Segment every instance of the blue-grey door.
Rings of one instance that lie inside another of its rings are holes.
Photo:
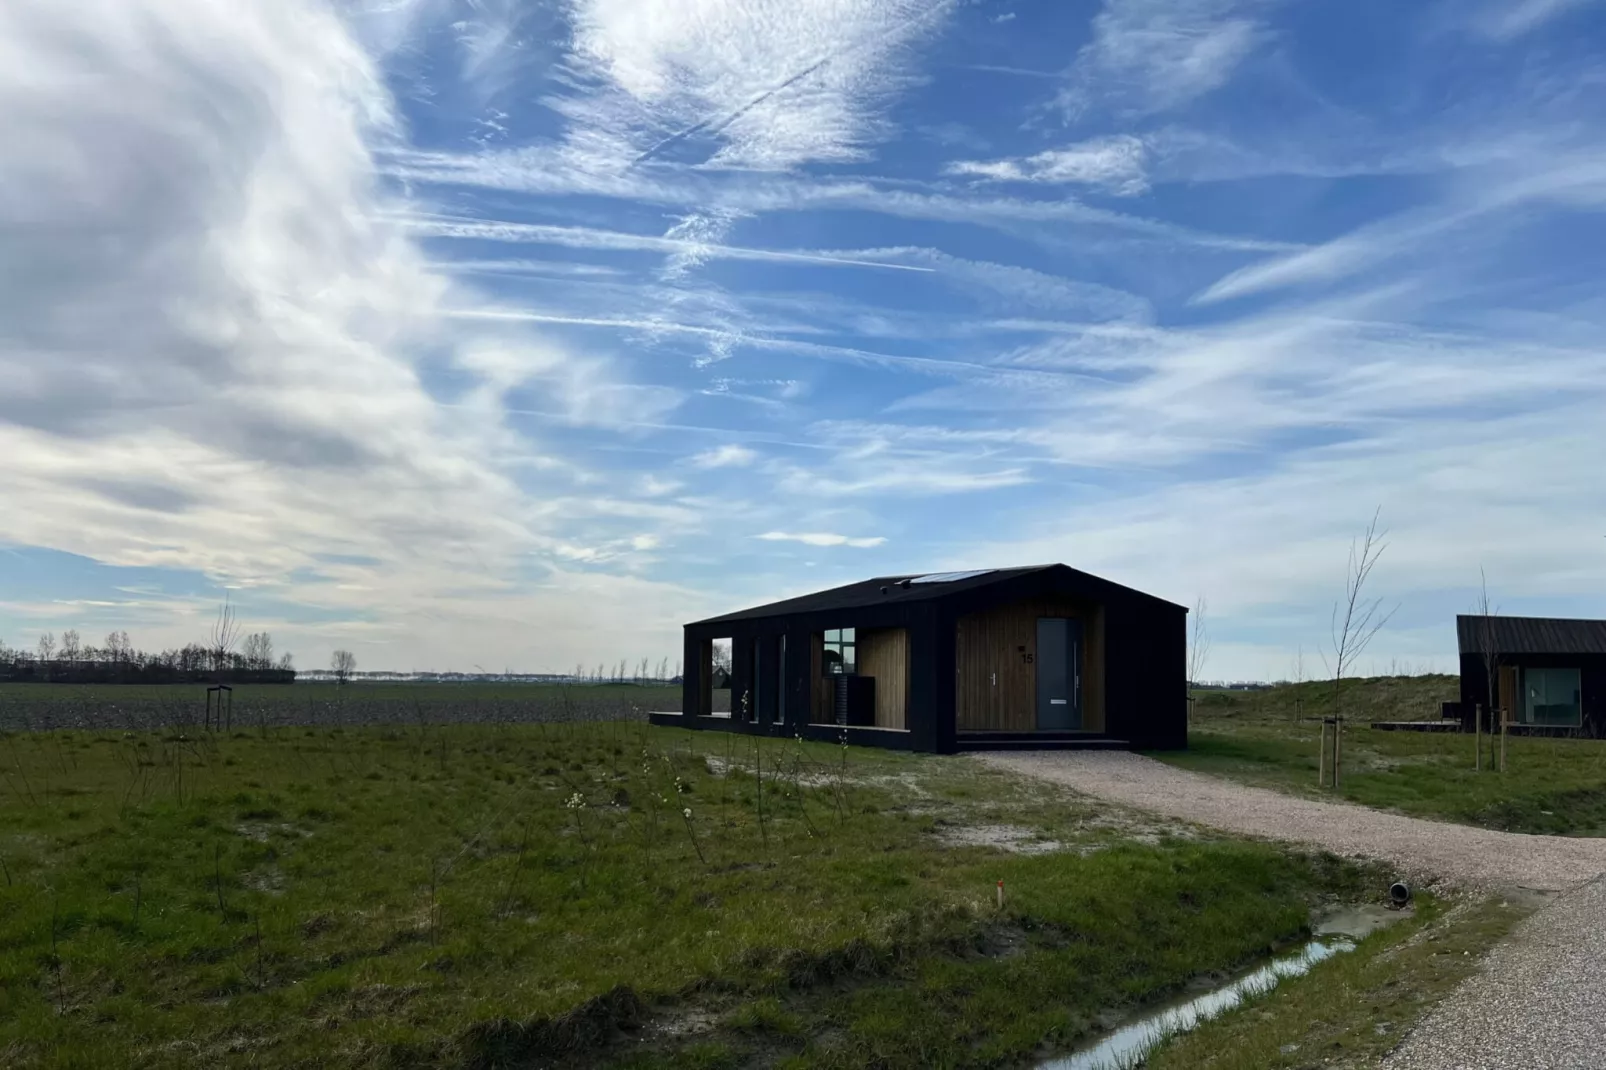
[[[1037,729],[1079,729],[1082,724],[1081,681],[1080,675],[1082,638],[1081,621],[1063,618],[1039,618],[1037,624],[1036,676],[1037,696]]]

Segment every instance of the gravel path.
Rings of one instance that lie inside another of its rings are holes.
[[[1139,755],[1113,751],[985,752],[974,756],[991,766],[1060,783],[1080,792],[1165,815],[1243,834],[1315,845],[1345,856],[1374,858],[1395,864],[1401,874],[1420,884],[1441,881],[1464,887],[1521,888],[1555,891],[1570,888],[1606,872],[1606,840],[1505,833],[1381,812],[1350,804],[1301,798],[1178,769]]]
[[[1573,890],[1522,924],[1508,940],[1487,953],[1479,973],[1464,982],[1422,1022],[1382,1064],[1388,1070],[1594,1070],[1606,1064],[1606,960],[1606,883],[1598,879]]]

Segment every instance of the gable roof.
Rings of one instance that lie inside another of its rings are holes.
[[[1486,618],[1479,615],[1458,615],[1456,619],[1459,650],[1463,654],[1483,654],[1486,627],[1498,654],[1606,654],[1606,620],[1518,617],[1493,615]]]
[[[936,600],[1028,575],[1060,570],[1107,587],[1163,601],[1152,596],[1059,564],[1050,564],[948,573],[917,573],[878,577],[693,622],[702,625],[826,611],[843,610],[875,605]]]

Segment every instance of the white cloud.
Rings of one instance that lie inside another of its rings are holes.
[[[1129,135],[1117,135],[1087,141],[1029,156],[986,161],[954,161],[945,168],[946,173],[993,181],[1048,184],[1078,184],[1102,188],[1119,195],[1136,195],[1149,188],[1145,171],[1146,148],[1142,139]]]
[[[791,533],[779,531],[769,531],[755,537],[759,539],[769,541],[789,541],[817,547],[830,547],[843,546],[857,548],[871,548],[883,545],[887,540],[883,537],[853,537],[832,533]]]
[[[0,245],[0,454],[0,541],[60,549],[114,564],[193,569],[244,591],[274,591],[330,625],[294,624],[299,652],[366,635],[420,664],[465,663],[477,645],[529,664],[510,637],[540,630],[558,605],[580,612],[592,632],[572,645],[609,645],[611,634],[673,650],[686,591],[622,576],[603,599],[576,595],[600,583],[551,566],[562,558],[632,550],[630,532],[586,531],[530,496],[525,480],[578,477],[504,422],[503,394],[515,388],[536,394],[571,421],[605,425],[664,410],[676,397],[630,382],[622,365],[557,349],[522,327],[455,327],[440,308],[473,298],[434,272],[400,227],[371,152],[401,136],[382,74],[328,5],[305,0],[221,5],[201,0],[16,0],[0,8]],[[330,552],[359,555],[377,562],[359,581],[291,581]],[[195,623],[173,608],[151,627],[175,636]],[[439,404],[428,380],[451,368],[454,403]],[[527,597],[516,577],[547,568],[542,597]],[[500,605],[519,626],[502,630]]]
[[[733,443],[720,446],[693,456],[691,460],[694,466],[701,468],[744,467],[753,463],[758,457],[756,452],[746,447]]]
[[[809,161],[840,162],[862,158],[878,129],[877,108],[907,83],[911,46],[933,30],[954,6],[947,0],[929,4],[906,0],[695,0],[668,5],[653,0],[573,0],[572,76],[591,87],[589,93],[552,102],[572,123],[566,148],[575,156],[617,167],[656,158],[690,158],[717,167],[787,169]]]
[[[1079,52],[1074,71],[1074,83],[1060,94],[1057,103],[1074,117],[1098,102],[1110,103],[1122,110],[1144,114],[1175,108],[1222,86],[1268,34],[1255,12],[1265,6],[1263,0],[1106,0],[1103,9],[1092,20],[1093,39]]]

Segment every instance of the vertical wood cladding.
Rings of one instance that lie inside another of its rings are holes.
[[[907,728],[906,712],[908,699],[909,657],[908,631],[902,628],[860,629],[857,633],[857,671],[859,675],[875,677],[875,722],[876,727],[902,729]]]
[[[1517,708],[1522,696],[1519,692],[1517,667],[1512,665],[1500,665],[1498,669],[1498,698],[1500,709],[1504,711],[1504,718],[1508,720],[1516,720],[1520,715]],[[1489,715],[1489,724],[1497,727],[1503,717],[1500,713],[1491,711]]]
[[[829,681],[823,678],[823,634],[815,631],[810,638],[810,680],[809,684],[810,704],[809,719],[811,723],[826,724],[835,722],[833,702],[834,694]]]
[[[1082,702],[1084,730],[1102,731],[1105,723],[1105,700],[1103,614],[1096,606],[1064,597],[1047,597],[1017,602],[959,617],[956,632],[956,717],[958,731],[1036,731],[1036,696],[1037,622],[1040,617],[1065,617],[1083,622]]]

